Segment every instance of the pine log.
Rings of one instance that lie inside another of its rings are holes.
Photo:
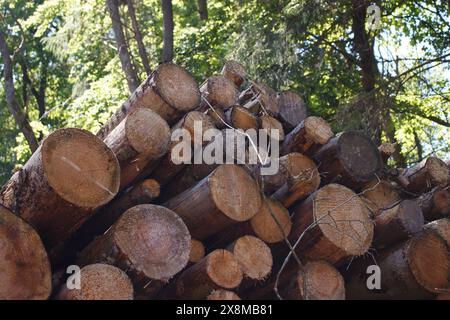
[[[293,152],[298,152],[310,156],[314,155],[320,147],[328,142],[333,137],[333,133],[328,123],[320,117],[311,116],[302,121],[287,135],[279,153],[283,155]]]
[[[79,254],[78,264],[82,266],[94,263],[105,263],[113,265],[125,271],[132,281],[136,293],[147,298],[152,298],[166,282],[187,265],[190,252],[191,239],[187,228],[180,218],[173,212],[164,207],[153,205],[145,204],[136,206],[126,211],[114,225],[103,235],[97,238]]]
[[[223,129],[227,127],[227,125],[225,113],[223,109],[218,107],[212,107],[207,110],[206,113],[211,119],[214,125],[217,129]]]
[[[289,238],[292,244],[302,237],[296,251],[298,255],[309,260],[325,260],[333,264],[338,264],[344,261],[349,257],[362,255],[368,250],[373,238],[373,224],[370,219],[368,210],[360,198],[351,190],[341,185],[335,184],[329,184],[315,192],[302,203],[293,209],[293,227]]]
[[[435,232],[428,230],[425,232],[419,233],[412,238],[382,252],[376,259],[381,272],[381,290],[369,290],[366,284],[369,274],[366,273],[367,267],[376,263],[371,259],[367,259],[362,263],[354,263],[351,268],[346,286],[346,291],[348,299],[429,299],[433,297],[435,293],[439,293],[449,289],[450,265],[450,258],[445,241]]]
[[[95,209],[109,202],[118,192],[120,181],[120,170],[118,162],[112,151],[96,136],[84,130],[71,128],[56,130],[46,138],[20,171],[16,172],[3,188],[0,197],[0,201],[5,206],[31,224],[40,235],[46,247],[50,248],[64,241],[88,218],[92,215]]]
[[[307,117],[307,112],[306,107],[303,100],[300,96],[295,93],[290,91],[286,91],[281,93],[278,97],[279,113],[278,119],[282,122],[286,133],[290,132],[294,128],[300,123]]]
[[[447,247],[450,253],[450,219],[445,218],[441,218],[443,219],[436,220],[429,223],[424,226],[424,230],[431,230],[432,232],[436,232],[446,243]]]
[[[226,289],[231,290],[239,286],[242,280],[243,274],[233,254],[226,250],[215,250],[202,259],[202,260],[184,271],[172,282],[165,288],[161,296],[164,299],[205,299],[213,290],[222,289]]]
[[[271,88],[264,84],[260,83],[252,83],[247,89],[240,94],[239,98],[239,102],[244,108],[249,109],[252,113],[257,114],[259,113],[272,115],[273,116],[277,116],[279,112],[279,108],[277,96],[277,92]]]
[[[258,130],[259,127],[258,122],[258,118],[256,117],[247,109],[238,105],[233,106],[233,107],[226,111],[225,116],[226,122],[234,128],[236,129],[240,129],[244,131],[251,129]]]
[[[202,242],[194,239],[192,239],[191,242],[191,248],[189,258],[189,264],[191,264],[191,265],[198,262],[204,258],[205,254],[205,248]]]
[[[414,200],[404,200],[390,209],[382,210],[375,218],[374,238],[373,245],[377,248],[383,248],[396,243],[402,240],[406,240],[413,235],[421,231],[424,225],[424,218],[421,209]]]
[[[394,143],[390,143],[384,142],[386,143],[383,143],[378,147],[382,160],[383,163],[386,164],[391,156],[395,153],[395,145]]]
[[[231,300],[241,300],[241,299],[235,292],[227,290],[221,289],[216,289],[218,290],[214,290],[208,295],[207,300],[218,300],[222,301]]]
[[[201,85],[200,90],[202,96],[202,100],[200,104],[199,110],[204,111],[210,109],[210,107],[216,107],[221,108],[225,110],[236,104],[238,99],[238,91],[234,83],[226,77],[221,75],[211,76]]]
[[[259,128],[267,130],[268,136],[279,141],[283,141],[285,138],[285,136],[282,124],[275,118],[266,114],[263,115],[258,118],[259,122]],[[277,135],[272,133],[272,130],[277,130]]]
[[[439,187],[437,187],[432,190],[420,196],[417,200],[418,205],[420,206],[423,212],[424,217],[426,221],[431,221],[439,219],[450,215],[450,191],[447,187],[443,189]]]
[[[106,264],[93,264],[83,267],[80,271],[81,289],[68,289],[66,284],[63,285],[57,295],[57,300],[133,300],[134,293],[132,284],[128,276],[123,271],[116,267]]]
[[[331,182],[341,184],[351,188],[358,189],[364,184],[376,178],[380,174],[382,167],[381,158],[377,148],[369,138],[360,132],[350,131],[338,134],[318,150],[314,158],[320,171],[323,185],[327,184]]]
[[[236,61],[232,60],[227,60],[229,61],[226,61],[221,72],[221,74],[233,82],[238,89],[241,86],[245,80],[247,76],[247,73],[245,69],[241,64]]]
[[[112,130],[104,140],[105,144],[114,152],[119,162],[121,169],[121,190],[132,182],[150,162],[154,162],[166,153],[170,138],[170,129],[166,121],[157,114],[149,109],[143,108],[138,108],[129,114],[116,128]]]
[[[46,252],[39,236],[33,228],[23,220],[2,206],[0,206],[0,300],[42,300],[48,298],[52,290],[51,283],[51,272],[50,265]]]
[[[383,210],[387,210],[395,206],[400,203],[401,199],[400,195],[395,188],[389,181],[385,180],[378,180],[378,179],[370,182],[363,186],[363,193],[361,194],[361,198],[365,203],[368,208],[374,217],[378,216]]]
[[[406,169],[401,175],[402,181],[406,181],[406,185],[403,186],[410,192],[420,194],[428,191],[435,187],[445,187],[447,184],[450,171],[445,162],[438,158],[434,157],[429,157],[416,165],[416,166]]]
[[[207,177],[202,180],[198,184],[166,202],[164,206],[176,212],[184,221],[188,227],[193,237],[199,240],[203,240],[217,232],[233,224],[251,219],[257,213],[261,203],[261,198],[256,183],[246,171],[237,165],[226,165],[220,166]]]
[[[195,80],[189,72],[181,67],[171,63],[166,63],[160,65],[133,93],[112,116],[106,124],[101,128],[97,134],[103,140],[129,113],[138,108],[149,108],[158,114],[171,125],[177,121],[182,115],[198,106],[200,102],[200,94],[198,86]]]
[[[345,286],[343,276],[331,265],[325,261],[320,260],[306,263],[296,276],[282,289],[280,293],[281,297],[290,300],[345,300]]]

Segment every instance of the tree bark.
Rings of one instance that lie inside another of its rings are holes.
[[[279,109],[279,113],[278,118],[282,123],[284,127],[286,133],[290,132],[293,129],[307,117],[307,112],[306,107],[302,98],[295,93],[291,91],[287,91],[281,93],[278,98]]]
[[[410,192],[420,194],[428,191],[435,187],[445,187],[447,184],[450,171],[445,162],[438,158],[434,157],[429,157],[416,165],[405,170],[401,176],[402,180],[407,184],[403,186]]]
[[[173,59],[173,36],[174,24],[173,19],[172,0],[161,0],[162,9],[163,17],[163,44],[162,61],[163,63],[167,62],[171,62]]]
[[[206,20],[208,19],[208,15],[207,0],[197,0],[197,3],[199,15],[201,20]]]

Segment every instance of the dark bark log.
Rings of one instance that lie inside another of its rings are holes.
[[[173,61],[173,36],[174,24],[173,19],[172,0],[161,0],[163,19],[163,43],[162,62],[164,63]]]
[[[305,119],[307,116],[307,112],[306,107],[302,98],[295,93],[290,91],[288,91],[280,94],[278,98],[279,109],[279,113],[278,118],[282,123],[287,134],[289,132]]]

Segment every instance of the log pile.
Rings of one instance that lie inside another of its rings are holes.
[[[360,131],[348,131],[335,134],[326,120],[316,116],[309,116],[303,99],[293,91],[277,92],[266,84],[250,81],[242,64],[227,60],[220,74],[210,76],[199,86],[187,70],[174,64],[161,64],[122,105],[96,135],[80,129],[69,128],[57,130],[48,136],[24,166],[0,190],[0,299],[120,300],[139,299],[196,299],[219,300],[264,299],[316,300],[333,299],[447,299],[450,294],[450,169],[447,163],[434,156],[406,169],[390,167],[390,158],[396,146],[388,143],[377,146]],[[239,157],[228,140],[210,152],[224,134],[224,129],[233,129],[236,137],[245,135],[243,159]],[[272,148],[255,163],[251,162],[251,148],[267,138],[279,146],[279,154]],[[247,130],[266,129],[253,141]],[[77,275],[81,280],[81,287],[67,286]],[[73,276],[66,272],[69,266],[79,266],[79,272]],[[211,153],[221,163],[206,161],[205,153]],[[179,132],[188,133],[193,140],[183,141]],[[265,174],[270,166],[277,166],[276,172]],[[380,268],[379,278],[369,272]]]

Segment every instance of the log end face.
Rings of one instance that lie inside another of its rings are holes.
[[[208,101],[212,106],[216,106],[221,108],[226,109],[236,104],[238,99],[238,91],[236,87],[233,82],[224,76],[212,76],[208,78],[206,88],[206,92],[203,92]]]
[[[227,290],[219,289],[218,290],[214,290],[208,295],[207,300],[218,300],[222,301],[231,300],[241,300],[241,299],[235,292]]]
[[[437,186],[444,187],[447,185],[450,173],[450,171],[445,162],[438,158],[434,157],[429,157],[426,161],[425,167],[426,167],[429,177],[430,178],[433,185]]]
[[[234,243],[232,252],[238,263],[245,277],[259,281],[264,280],[271,272],[273,263],[271,251],[269,247],[261,240],[253,236],[248,235],[239,238]]]
[[[271,199],[267,199],[263,201],[258,212],[250,221],[251,226],[256,235],[262,240],[267,243],[276,243],[281,241],[291,233],[292,224],[288,210],[278,202]]]
[[[399,206],[399,221],[407,234],[412,235],[419,232],[423,228],[424,224],[424,217],[421,209],[416,201],[410,200],[403,200]]]
[[[324,261],[313,261],[306,264],[303,272],[300,272],[297,278],[299,288],[303,290],[302,295],[305,300],[345,300],[345,286],[343,277],[332,265]]]
[[[212,252],[206,257],[207,263],[206,271],[209,276],[214,283],[220,287],[227,289],[233,289],[239,286],[242,280],[243,276],[242,271],[237,261],[231,252],[224,250],[220,249]]]
[[[245,69],[239,62],[233,60],[230,60],[226,61],[222,70],[222,75],[233,81],[234,84],[239,88],[247,77],[247,73]]]
[[[304,126],[306,131],[309,138],[316,143],[323,145],[327,143],[334,135],[329,124],[323,119],[319,117],[311,116],[304,119]]]
[[[191,248],[189,258],[189,262],[194,263],[198,262],[204,258],[205,254],[205,248],[202,242],[198,240],[192,239],[191,242]]]
[[[279,112],[281,117],[286,124],[289,129],[294,127],[305,119],[307,115],[306,108],[303,100],[300,96],[295,93],[291,91],[287,91],[280,94],[278,100],[279,108]]]
[[[271,116],[267,115],[264,115],[259,118],[260,120],[260,125],[261,129],[266,129],[268,132],[268,136],[280,141],[284,140],[285,136],[283,127],[281,123],[278,120]],[[275,130],[278,131],[278,135],[273,134],[271,130]]]

